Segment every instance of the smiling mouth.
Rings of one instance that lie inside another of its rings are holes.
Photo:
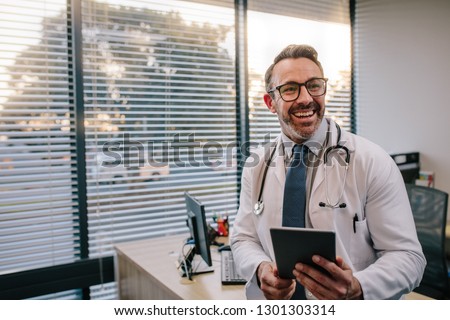
[[[295,112],[291,112],[291,116],[292,115],[297,118],[308,118],[314,115],[315,114],[315,110],[308,110],[306,111],[302,110],[298,110]]]

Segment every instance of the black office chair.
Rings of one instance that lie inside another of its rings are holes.
[[[450,299],[450,290],[449,277],[445,251],[445,231],[447,215],[448,193],[432,188],[410,184],[406,184],[408,194],[415,222],[419,240],[426,258],[427,264],[420,286],[413,290],[419,293],[437,299]]]

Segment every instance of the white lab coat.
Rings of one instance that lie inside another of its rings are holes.
[[[426,263],[416,232],[413,218],[403,180],[398,168],[389,155],[378,146],[363,138],[342,130],[341,145],[345,145],[350,151],[350,162],[344,192],[340,202],[347,203],[345,208],[320,207],[318,202],[326,202],[326,187],[323,160],[317,169],[312,187],[309,192],[307,227],[336,231],[336,252],[352,269],[362,288],[365,299],[400,299],[402,295],[411,291],[420,283]],[[256,282],[256,270],[261,261],[275,261],[269,230],[272,226],[281,226],[285,169],[283,147],[279,136],[275,141],[276,147],[271,166],[268,170],[262,197],[264,204],[264,211],[258,216],[253,213],[252,208],[257,201],[264,169],[264,154],[269,157],[268,152],[261,148],[248,158],[243,172],[240,205],[232,230],[230,242],[239,273],[247,279],[246,292],[248,299],[265,299]],[[332,157],[333,165],[328,168],[328,179],[329,197],[332,202],[337,201],[343,182],[343,170],[338,163],[338,157]],[[329,127],[331,131],[332,143],[336,146],[337,128],[331,120]],[[356,233],[353,229],[353,219],[356,212],[359,220],[356,224]],[[293,243],[291,247],[306,245]]]

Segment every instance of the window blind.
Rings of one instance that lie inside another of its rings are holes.
[[[349,1],[347,0],[336,1],[330,0],[317,0],[312,3],[311,1],[307,0],[285,1],[281,4],[275,1],[267,0],[248,0],[248,10],[280,15],[287,17],[292,17],[302,19],[347,24],[349,23]]]
[[[248,0],[248,50],[249,72],[248,78],[249,84],[249,114],[250,140],[255,142],[264,143],[275,137],[280,131],[278,118],[268,110],[263,99],[265,91],[264,76],[265,72],[277,54],[285,47],[290,44],[309,44],[316,48],[319,54],[319,58],[324,68],[325,76],[329,79],[326,100],[326,116],[330,117],[337,121],[343,129],[351,130],[351,79],[350,62],[351,58],[349,5],[347,1],[336,1],[326,0],[313,2],[309,1],[291,1],[281,4],[271,1]]]
[[[237,169],[233,154],[236,144],[235,70],[234,51],[234,20],[233,1],[192,2],[172,1],[135,1],[129,4],[124,0],[118,6],[94,1],[83,1],[83,46],[88,206],[90,257],[113,254],[113,243],[187,232],[184,191],[188,190],[205,204],[207,217],[210,223],[214,214],[235,214],[237,207]]]
[[[0,274],[8,273],[72,262],[79,257],[77,194],[76,170],[73,165],[75,161],[73,109],[69,97],[69,59],[67,47],[67,30],[66,1],[62,0],[30,1],[19,0],[0,3],[0,45],[2,49],[0,54]]]
[[[203,0],[181,1],[149,0],[124,1],[82,0],[82,47],[74,49],[82,54],[82,74],[83,98],[84,130],[85,154],[77,154],[78,131],[75,118],[74,71],[72,50],[71,7],[66,0],[18,0],[8,4],[0,4],[0,172],[0,275],[77,261],[81,256],[80,240],[86,235],[80,233],[80,209],[82,202],[78,184],[87,184],[88,253],[91,259],[112,255],[114,243],[187,232],[183,192],[188,190],[205,204],[208,223],[214,215],[230,215],[231,222],[237,209],[239,188],[237,143],[247,138],[239,126],[246,122],[246,108],[250,110],[249,116],[251,141],[263,141],[269,132],[278,133],[278,121],[262,103],[262,71],[254,63],[269,66],[273,50],[279,51],[284,44],[274,43],[280,36],[273,30],[262,35],[270,36],[271,46],[260,49],[252,41],[261,35],[250,24],[261,19],[256,14],[279,18],[284,14],[297,21],[329,22],[338,29],[347,25],[339,12],[322,2],[308,11],[300,2],[285,3],[279,10],[267,1],[247,1],[251,10],[248,14],[249,31],[247,39],[242,34],[246,13],[240,0],[238,42],[241,56],[237,64],[235,56],[235,0]],[[329,86],[327,108],[346,125],[349,75],[344,68]],[[91,299],[117,298],[115,283],[103,283],[91,288]],[[81,297],[77,289],[35,298],[70,299]],[[77,165],[82,157],[86,160],[86,181],[78,181]],[[319,38],[322,34],[309,27],[299,32]],[[245,94],[245,68],[248,62],[250,69],[248,79],[249,90]],[[293,42],[306,41],[310,38],[290,38]],[[334,54],[348,50],[341,46]],[[249,40],[247,57],[244,43]]]
[[[82,0],[83,70],[86,161],[90,258],[112,255],[114,242],[187,232],[183,191],[189,190],[205,204],[209,222],[214,214],[234,214],[236,210],[238,182],[235,156],[236,132],[234,37],[234,1],[143,1],[121,2],[123,6],[108,2]],[[76,163],[79,156],[75,154],[75,133],[72,83],[74,71],[70,63],[68,26],[70,22],[65,1],[18,1],[11,5],[1,4],[0,12],[6,28],[2,28],[1,85],[1,202],[1,272],[8,273],[78,260],[80,252],[79,244]],[[114,292],[114,285],[104,284],[92,288],[92,298],[108,298],[106,291]],[[120,157],[119,165],[107,166],[110,152]],[[68,297],[76,293],[70,291],[56,296]]]

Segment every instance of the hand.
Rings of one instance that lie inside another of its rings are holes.
[[[283,279],[278,276],[278,271],[274,262],[262,262],[259,266],[257,272],[257,276],[260,282],[260,287],[265,297],[270,300],[290,299],[294,293],[296,284],[294,279]]]
[[[314,255],[312,261],[329,272],[329,274],[322,273],[319,270],[305,264],[297,263],[293,272],[297,280],[314,295],[318,299],[332,300],[339,299],[363,299],[363,294],[361,286],[358,280],[353,275],[352,271],[340,256],[336,258],[336,263],[330,261],[320,256]]]

